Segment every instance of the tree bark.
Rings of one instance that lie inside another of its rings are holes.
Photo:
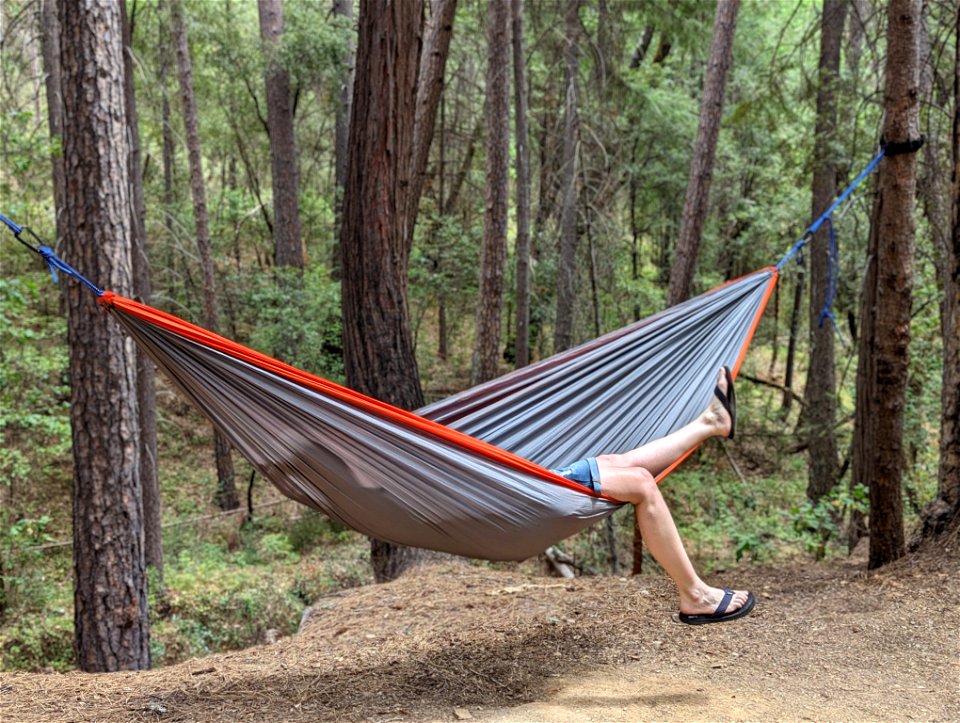
[[[278,61],[277,55],[284,30],[283,0],[258,0],[261,36],[267,63],[265,81],[271,161],[274,219],[273,226],[276,267],[287,266],[302,270],[304,266],[304,253],[299,210],[298,169],[289,74]]]
[[[205,325],[210,331],[217,332],[219,326],[216,299],[216,290],[201,156],[198,118],[193,87],[191,60],[182,0],[170,0],[170,12],[179,72],[179,81],[189,163],[197,244],[201,262],[202,288],[202,299]],[[214,449],[218,480],[215,502],[223,510],[239,509],[240,502],[235,483],[235,475],[229,442],[220,431],[214,429]]]
[[[358,391],[409,410],[423,405],[423,398],[411,335],[407,297],[407,277],[411,238],[405,223],[413,162],[422,3],[393,0],[365,0],[360,5],[357,61],[341,234],[344,363],[347,384]],[[377,582],[392,579],[423,558],[421,551],[371,539],[371,560]]]
[[[143,493],[143,510],[146,564],[156,570],[159,587],[163,589],[163,559],[160,496],[157,462],[157,436],[155,374],[155,366],[146,354],[137,349],[137,393],[139,406],[140,440],[140,480]],[[130,233],[134,294],[146,304],[151,302],[152,284],[145,225],[146,213],[137,107],[135,95],[131,21],[127,14],[126,0],[121,0],[124,73],[124,95],[127,118],[129,149],[128,163],[131,205],[131,219]]]
[[[531,195],[528,114],[523,22],[524,0],[512,0],[512,39],[514,82],[515,163],[516,183],[516,222],[517,228],[515,245],[516,265],[516,317],[515,364],[517,368],[525,366],[530,362],[530,341],[529,337],[530,307],[530,199]]]
[[[56,138],[62,141],[63,135],[63,105],[60,64],[60,28],[56,0],[42,0],[41,9],[41,43],[45,82],[49,131],[51,139]],[[57,222],[57,245],[63,239],[65,232],[62,223],[62,217],[64,206],[65,180],[64,163],[62,153],[54,152],[51,157],[54,204]]]
[[[408,247],[412,244],[419,204],[426,177],[426,170],[436,122],[437,111],[442,93],[445,70],[453,29],[457,0],[433,0],[431,17],[427,23],[423,46],[420,56],[415,108],[412,165],[410,172],[411,184],[406,200],[405,227]]]
[[[952,214],[950,232],[943,245],[939,273],[944,290],[941,315],[944,344],[944,363],[942,387],[942,410],[940,434],[940,455],[937,498],[923,511],[922,532],[925,538],[955,529],[960,519],[960,7],[958,7],[956,22],[956,47],[954,81],[954,109],[952,139],[953,168],[952,175]]]
[[[557,305],[554,347],[556,353],[573,346],[573,329],[576,298],[576,253],[579,240],[577,230],[577,145],[579,133],[578,99],[579,49],[580,20],[579,15],[580,0],[568,0],[566,8],[564,58],[566,81],[562,161],[562,183],[563,191],[561,208],[557,290]]]
[[[509,0],[492,0],[488,3],[487,34],[488,43],[485,109],[487,124],[484,234],[480,257],[480,272],[473,365],[471,382],[475,385],[496,377],[498,369],[507,231],[509,156],[509,96],[510,38],[509,31],[510,13]]]
[[[74,463],[74,601],[75,651],[79,668],[89,672],[148,669],[150,654],[141,485],[139,480],[140,446],[134,346],[117,325],[100,312],[95,297],[79,284],[64,284],[70,352],[71,411]],[[132,292],[127,130],[124,97],[124,71],[119,4],[60,3],[60,36],[64,123],[64,255],[82,274],[123,295]]]
[[[820,319],[829,284],[829,229],[824,225],[810,241],[811,292],[809,306],[809,367],[804,394],[805,403],[802,422],[809,445],[809,473],[807,491],[808,498],[815,503],[836,486],[839,463],[836,433],[836,388],[834,330],[829,321]],[[846,7],[846,0],[823,0],[821,39],[814,148],[814,171],[812,187],[812,217],[817,218],[831,205],[837,193],[837,167],[834,149],[837,126],[837,91]]]
[[[854,437],[853,480],[870,489],[870,535],[869,568],[879,567],[904,555],[901,483],[903,468],[903,424],[909,353],[913,260],[915,177],[916,153],[888,156],[880,163],[877,198],[871,225],[868,255],[869,267],[864,284],[857,384],[857,405]],[[902,142],[918,138],[918,48],[920,0],[891,0],[888,7],[888,42],[885,88],[885,114],[883,137],[889,142]]]
[[[709,206],[709,194],[717,143],[722,116],[728,71],[732,63],[733,42],[740,0],[718,0],[716,9],[711,47],[704,85],[699,122],[681,224],[667,292],[667,305],[672,306],[690,297],[694,269],[697,261],[703,226]]]
[[[342,59],[341,78],[342,82],[339,90],[335,121],[335,242],[332,252],[332,269],[334,278],[339,280],[341,268],[339,237],[342,224],[344,187],[345,187],[348,152],[348,139],[353,92],[355,55],[353,46],[351,41]],[[353,0],[333,0],[333,12],[335,17],[342,18],[344,22],[351,22],[353,18]]]

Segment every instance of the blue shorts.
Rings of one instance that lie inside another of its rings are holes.
[[[595,457],[590,457],[577,461],[570,465],[563,468],[550,470],[560,476],[582,485],[597,494],[601,494],[600,483],[600,475],[598,465]]]

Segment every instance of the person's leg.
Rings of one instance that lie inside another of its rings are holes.
[[[655,477],[675,462],[685,453],[710,437],[728,435],[731,428],[732,420],[718,398],[714,396],[707,407],[696,420],[665,437],[653,441],[626,453],[602,455],[597,457],[598,463],[607,468],[644,468]],[[722,368],[718,374],[717,385],[721,392],[726,394],[727,390],[726,376]]]
[[[636,515],[642,536],[653,556],[677,585],[680,596],[680,612],[686,614],[711,614],[716,610],[724,594],[724,590],[706,585],[698,576],[685,550],[671,514],[651,473],[644,468],[609,467],[598,458],[601,492],[616,499],[636,505]],[[727,608],[727,612],[738,611],[748,600],[748,591],[736,591]]]

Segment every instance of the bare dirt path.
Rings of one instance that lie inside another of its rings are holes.
[[[0,721],[418,721],[422,720],[539,721],[735,720],[960,720],[960,553],[956,539],[878,573],[865,573],[861,559],[738,568],[717,576],[716,581],[751,587],[758,595],[757,611],[742,622],[689,628],[672,620],[675,602],[669,581],[659,577],[578,579],[572,582],[458,565],[423,570],[388,585],[351,590],[322,599],[304,633],[275,644],[198,659],[160,670],[109,675],[63,674],[0,674]]]

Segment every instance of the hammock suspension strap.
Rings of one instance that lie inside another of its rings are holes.
[[[0,221],[12,231],[17,240],[27,248],[42,257],[47,265],[53,279],[54,283],[58,283],[58,271],[75,279],[85,286],[99,297],[103,296],[104,292],[72,266],[58,257],[55,251],[48,245],[28,227],[20,226],[3,214],[0,214]],[[21,234],[25,231],[37,242],[36,246],[24,239]]]

